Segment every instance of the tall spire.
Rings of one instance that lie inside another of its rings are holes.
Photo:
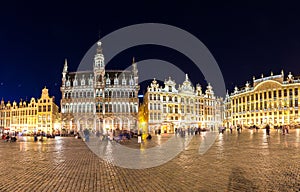
[[[137,63],[135,61],[135,57],[133,57],[132,63],[133,61],[132,66],[132,70],[134,77],[135,85],[138,85],[138,74]]]
[[[65,57],[65,61],[62,74],[62,86],[65,86],[66,80],[66,76],[68,72],[68,67],[67,60]]]
[[[68,68],[67,59],[66,57],[65,60],[64,65],[63,72],[67,72]]]

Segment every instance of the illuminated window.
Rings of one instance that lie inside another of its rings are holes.
[[[293,89],[289,89],[289,96],[292,97],[293,93]]]
[[[284,89],[284,97],[288,96],[287,95],[287,91],[288,90]]]

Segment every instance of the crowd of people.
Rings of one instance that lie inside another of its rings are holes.
[[[289,132],[290,126],[288,125],[285,125],[281,126],[274,126],[274,129],[276,129],[278,133],[280,131],[283,135],[288,134],[289,134]],[[233,130],[236,130],[239,135],[242,132],[243,126],[242,126],[239,124],[235,126],[233,125],[232,125],[229,127],[230,131],[230,133],[233,133]],[[267,136],[270,136],[271,126],[268,124],[267,124],[263,127],[262,128],[266,130],[265,131]],[[251,126],[250,125],[249,129],[255,129],[257,133],[260,128],[261,130],[261,128],[257,126],[255,125]],[[226,129],[226,127],[219,127],[219,133],[224,133],[224,132]]]
[[[185,136],[186,135],[195,135],[199,134],[203,131],[206,131],[206,129],[202,129],[199,127],[190,127],[186,128],[175,128],[175,135]]]
[[[2,133],[2,140],[4,140],[6,142],[16,142],[17,140],[16,133],[12,133],[6,132],[8,133]]]

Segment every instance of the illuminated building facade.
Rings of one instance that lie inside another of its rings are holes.
[[[236,86],[234,92],[230,94],[227,93],[225,100],[225,123],[227,127],[231,125],[253,126],[254,125],[261,127],[265,126],[267,123],[273,126],[278,126],[286,124],[292,125],[299,123],[298,108],[299,97],[300,79],[294,77],[291,73],[285,78],[283,70],[280,75],[273,75],[273,73],[268,77],[262,77],[258,79],[253,78],[253,83],[252,87],[248,81],[245,86],[239,90]]]
[[[33,98],[27,103],[26,101],[20,101],[17,105],[17,102],[10,103],[10,100],[5,104],[3,98],[0,104],[0,128],[8,130],[13,131],[21,132],[31,134],[29,133],[40,132],[51,133],[55,131],[59,131],[60,127],[60,115],[58,110],[58,106],[54,103],[54,97],[49,97],[48,89],[44,88],[42,92],[41,98],[37,99]]]
[[[63,129],[77,131],[87,129],[95,131],[105,132],[112,129],[129,130],[136,129],[137,125],[138,103],[138,93],[139,89],[138,80],[138,72],[137,65],[133,59],[132,70],[105,70],[104,57],[100,40],[97,43],[97,50],[94,57],[93,70],[89,71],[68,72],[67,61],[65,63],[62,74],[62,84],[61,88],[62,98],[61,103],[62,123]]]
[[[211,85],[208,85],[205,93],[202,93],[201,85],[197,84],[195,88],[190,81],[187,74],[185,80],[177,89],[175,81],[170,78],[164,82],[164,87],[160,87],[157,81],[154,79],[151,84],[147,89],[147,91],[144,97],[144,102],[142,106],[143,110],[144,121],[147,122],[149,132],[160,129],[162,132],[169,133],[173,133],[177,127],[185,129],[194,127],[198,127],[212,129],[216,128],[222,125],[223,117],[222,115],[223,99],[215,96]]]

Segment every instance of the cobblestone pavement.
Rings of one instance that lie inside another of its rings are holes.
[[[271,135],[268,139],[263,130],[255,131],[244,130],[241,134],[227,132],[218,136],[216,141],[208,151],[201,156],[198,152],[200,143],[203,137],[198,135],[193,138],[188,148],[171,161],[160,166],[141,170],[126,169],[114,166],[98,157],[90,151],[82,140],[71,138],[60,138],[50,139],[44,142],[33,142],[32,138],[21,138],[15,143],[0,142],[0,191],[68,191],[72,192],[77,191],[160,191],[299,191],[300,187],[300,130],[291,130],[290,135],[282,135],[275,130],[271,130]]]

